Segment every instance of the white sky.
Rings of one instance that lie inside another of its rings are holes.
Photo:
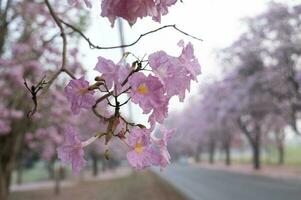
[[[196,55],[202,67],[202,75],[199,76],[199,84],[219,76],[221,67],[218,63],[215,56],[215,51],[229,45],[237,38],[243,29],[243,25],[241,19],[248,16],[253,16],[264,10],[267,0],[184,0],[184,3],[178,2],[175,6],[171,7],[168,15],[163,17],[161,24],[154,22],[149,18],[145,18],[139,21],[131,28],[126,22],[124,23],[125,41],[129,43],[135,40],[140,34],[156,28],[162,25],[173,24],[186,32],[203,39],[203,42],[199,42],[179,33],[172,29],[166,29],[143,38],[139,43],[132,47],[125,49],[140,57],[162,49],[172,55],[179,55],[180,50],[177,46],[177,42],[182,38],[186,42],[191,41],[194,46]],[[105,18],[100,17],[100,9],[99,0],[95,1],[91,13],[92,24],[86,33],[93,42],[102,46],[110,46],[119,44],[119,38],[117,24],[111,29],[109,21]],[[90,78],[96,75],[93,69],[97,61],[97,56],[103,56],[111,59],[117,62],[121,57],[120,49],[114,50],[90,50],[88,46],[84,40],[81,45],[82,52],[85,53],[84,64],[88,71]],[[172,99],[170,107],[170,110],[182,109],[185,104],[178,103],[177,99]],[[186,105],[188,101],[188,98],[196,94],[197,90],[197,84],[193,84],[191,94],[186,97]],[[146,117],[136,117],[139,111],[136,107],[133,110],[135,120],[144,121]],[[298,0],[288,0],[284,2],[295,2]]]

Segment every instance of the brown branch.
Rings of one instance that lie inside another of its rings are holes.
[[[53,36],[46,40],[43,40],[42,43],[43,48],[44,47],[48,44],[54,40],[58,37],[59,37],[61,33],[59,32],[53,35]],[[69,35],[70,35],[74,33],[74,31],[72,31],[64,34]]]
[[[132,97],[128,98],[125,102],[120,104],[120,107],[128,103],[131,99],[131,98]]]
[[[76,78],[72,72],[65,68],[61,69],[61,71],[66,73],[68,75],[73,79],[77,79]]]
[[[44,76],[36,86],[34,85],[33,84],[30,88],[28,85],[25,79],[26,78],[22,78],[24,79],[24,84],[27,90],[31,93],[33,102],[34,104],[33,108],[27,113],[27,116],[30,117],[34,115],[36,113],[38,105],[37,97],[40,90],[41,91],[43,89],[44,85],[46,85],[45,77]]]
[[[141,124],[136,124],[132,122],[128,122],[125,118],[120,115],[119,116],[124,122],[124,124],[125,122],[127,127],[128,125],[134,127],[145,128],[145,126]]]
[[[47,86],[46,86],[44,91],[43,94],[47,91],[52,84],[62,72],[64,72],[68,75],[73,79],[77,79],[76,78],[72,73],[73,72],[71,72],[65,68],[61,68],[55,72],[47,82]]]
[[[119,94],[118,95],[117,97],[123,94],[128,92],[131,88],[130,86],[128,89],[127,87],[127,89],[123,91]]]
[[[59,27],[60,31],[60,35],[63,41],[62,52],[62,63],[60,69],[53,74],[50,78],[49,81],[46,82],[44,78],[41,81],[37,86],[31,86],[31,88],[29,88],[25,80],[24,79],[24,83],[26,87],[30,92],[32,96],[32,99],[34,103],[34,107],[33,108],[28,114],[28,116],[32,116],[37,110],[38,103],[37,96],[39,91],[43,89],[43,92],[40,94],[45,94],[56,78],[63,72],[64,72],[70,76],[71,78],[75,79],[75,76],[66,68],[67,64],[67,39],[64,28],[58,17],[54,11],[48,0],[45,0],[45,3],[56,25]],[[54,36],[49,40],[51,41],[56,37]],[[9,0],[8,3],[10,2]],[[43,86],[46,85],[45,87]]]
[[[67,40],[66,35],[64,29],[60,20],[52,8],[48,0],[45,0],[46,5],[50,13],[56,24],[59,28],[61,33],[61,35],[63,42],[62,59],[62,63],[61,67],[63,70],[66,66],[67,62],[66,56],[67,46]]]
[[[48,0],[45,0],[46,5],[49,11],[57,26],[59,27],[60,31],[60,36],[61,36],[63,41],[62,54],[62,61],[61,68],[52,76],[48,82],[48,85],[46,89],[48,89],[53,82],[59,75],[61,72],[65,72],[67,74],[72,78],[75,79],[75,76],[66,68],[67,64],[67,60],[66,56],[67,52],[67,39],[65,31],[63,26],[59,18],[54,11]]]
[[[11,6],[12,0],[8,0],[6,3],[6,8],[5,6],[4,14],[3,14],[5,18],[4,17],[5,22],[7,19],[6,19],[9,9]]]
[[[109,120],[97,112],[96,108],[99,103],[109,97],[113,94],[113,91],[110,92],[104,95],[98,99],[97,99],[95,103],[92,107],[92,110],[93,112],[97,117],[105,120],[107,121]]]
[[[61,19],[59,19],[61,23],[72,29],[83,37],[88,43],[90,47],[90,48],[101,49],[99,50],[109,49],[124,48],[132,46],[138,43],[143,37],[161,30],[167,28],[172,28],[181,33],[187,36],[200,41],[204,41],[202,39],[198,38],[187,33],[176,27],[176,25],[166,25],[153,30],[147,32],[140,35],[136,40],[131,43],[122,45],[110,46],[106,47],[100,46],[93,44],[87,36],[78,28],[74,26],[69,23],[64,21]]]

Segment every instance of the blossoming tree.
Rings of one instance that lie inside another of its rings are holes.
[[[53,93],[64,85],[64,94],[69,104],[72,115],[78,115],[84,110],[93,112],[99,124],[99,129],[92,136],[83,141],[79,137],[78,132],[71,120],[66,120],[64,128],[64,143],[57,149],[58,157],[65,163],[70,163],[75,174],[79,172],[86,164],[84,156],[85,148],[100,138],[105,138],[105,144],[109,144],[113,138],[121,141],[128,148],[127,157],[129,162],[135,169],[140,170],[153,165],[163,168],[170,162],[170,156],[167,149],[167,143],[173,135],[173,130],[168,130],[161,125],[160,130],[161,136],[152,134],[156,127],[157,123],[162,124],[168,113],[168,106],[170,99],[174,96],[179,96],[180,102],[184,100],[186,91],[190,90],[190,81],[197,81],[197,76],[201,73],[200,66],[196,57],[191,43],[185,44],[182,40],[178,44],[179,52],[177,56],[168,55],[165,51],[154,52],[146,58],[137,58],[133,52],[126,52],[117,64],[108,58],[99,57],[94,69],[98,74],[92,83],[86,79],[78,59],[77,42],[80,37],[87,42],[92,49],[102,49],[107,50],[126,47],[134,45],[147,35],[165,28],[171,28],[187,36],[200,40],[179,29],[174,25],[166,25],[145,33],[132,43],[118,46],[104,47],[93,43],[82,31],[82,18],[93,5],[91,0],[68,0],[69,6],[62,1],[46,0],[42,1],[34,0],[25,1],[9,0],[4,2],[0,0],[1,30],[0,34],[1,76],[1,104],[4,112],[0,115],[0,142],[1,146],[0,155],[0,199],[6,199],[8,192],[10,176],[17,156],[21,150],[22,143],[26,133],[25,128],[34,133],[41,124],[34,120],[52,117],[42,112],[44,105],[53,105],[57,108],[56,103],[47,93]],[[101,6],[101,17],[107,17],[113,27],[117,18],[124,18],[132,27],[139,18],[151,17],[155,21],[160,23],[161,17],[167,14],[172,5],[176,4],[178,0],[130,0],[126,1],[112,0],[100,0]],[[149,115],[149,125],[132,122],[122,115],[121,110],[128,102],[132,102],[140,106],[144,113]],[[54,143],[48,144],[49,150],[44,155],[52,158],[53,146],[57,146],[61,142],[54,139]],[[46,127],[48,131],[53,133],[57,131],[61,133],[61,125],[55,131],[52,122],[47,125],[52,126],[52,130]],[[62,74],[66,74],[71,79],[65,86],[65,81],[60,78]],[[30,100],[22,101],[30,95],[32,102],[32,109],[28,112]],[[12,91],[19,91],[23,88],[16,99]],[[73,20],[76,11],[78,21]],[[33,135],[29,140],[39,138]],[[9,89],[8,85],[17,87]]]
[[[183,146],[196,147],[196,143],[201,142],[203,147],[208,145],[208,152],[214,152],[214,146],[222,145],[229,157],[229,145],[238,133],[242,133],[244,139],[248,142],[251,150],[254,169],[260,169],[262,151],[267,143],[275,145],[279,153],[279,164],[284,162],[284,149],[285,129],[292,127],[298,135],[299,133],[297,122],[300,118],[299,110],[300,106],[300,61],[300,19],[301,12],[300,4],[290,6],[285,4],[272,2],[268,5],[267,10],[257,16],[246,19],[246,30],[227,48],[223,49],[221,56],[221,64],[225,69],[224,76],[220,80],[207,85],[203,84],[203,90],[199,92],[201,97],[195,104],[191,104],[180,116],[187,112],[189,117],[185,123],[174,123],[185,130],[189,127],[189,131],[185,131],[185,138],[176,142],[176,147]],[[192,142],[185,144],[185,139],[194,138]]]
[[[30,118],[26,117],[32,105],[31,97],[37,108],[37,98],[34,94],[40,91],[46,82],[40,78],[55,68],[60,62],[61,55],[59,46],[60,42],[58,39],[59,35],[50,20],[50,15],[44,3],[39,1],[1,1],[0,10],[1,19],[0,48],[0,103],[1,110],[0,123],[0,199],[6,199],[8,192],[12,171],[17,165],[16,160],[22,155],[24,148],[33,144],[26,139],[39,139],[40,148],[42,148],[43,156],[49,158],[54,155],[56,151],[54,144],[59,145],[57,139],[63,135],[53,129],[60,130],[63,125],[72,121],[70,115],[66,119],[67,113],[59,113],[64,111],[64,106],[59,99],[62,99],[61,85],[62,81],[58,82],[51,87],[48,94],[40,97],[42,99],[38,107],[42,109],[35,110],[36,114]],[[69,41],[70,45],[66,54],[69,58],[70,67],[69,70],[73,73],[79,73],[83,71],[78,59],[78,51],[74,46],[76,45],[77,37]],[[70,13],[74,9],[61,5],[56,5],[60,12],[66,12],[66,18],[70,18]],[[46,143],[46,137],[38,137],[37,133],[40,128],[47,129],[45,136],[49,136]],[[77,16],[81,18],[86,12],[80,11]],[[56,101],[60,106],[53,106]],[[45,117],[46,113],[53,117]],[[33,86],[32,83],[39,83]],[[29,14],[28,10],[33,10]]]

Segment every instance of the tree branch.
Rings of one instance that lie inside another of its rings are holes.
[[[99,103],[105,99],[109,97],[113,94],[113,91],[110,92],[104,95],[98,99],[96,101],[94,105],[92,106],[92,110],[95,115],[100,118],[103,119],[107,120],[107,118],[106,118],[97,112],[96,108]]]
[[[67,40],[66,35],[64,29],[60,20],[56,14],[53,10],[48,0],[45,0],[45,2],[50,13],[56,24],[59,28],[61,33],[61,35],[63,42],[62,58],[62,62],[61,69],[64,69],[66,67],[67,63],[66,55],[67,47]]]
[[[43,89],[43,92],[40,94],[45,94],[45,93],[49,88],[57,77],[63,72],[64,72],[74,79],[77,78],[66,68],[67,64],[67,39],[64,28],[58,17],[54,11],[48,0],[45,0],[45,3],[50,13],[50,14],[54,20],[56,25],[59,27],[60,31],[60,37],[61,35],[63,41],[62,52],[62,63],[60,69],[53,74],[50,78],[49,81],[45,81],[44,78],[42,80],[44,85],[40,86],[39,85],[40,83],[37,85],[38,87],[32,86],[32,88],[29,88],[26,82],[25,80],[24,82],[25,85],[32,95],[32,100],[33,98],[34,105],[33,109],[29,112],[28,116],[30,116],[34,115],[37,110],[38,103],[37,99],[37,95],[39,91]],[[7,2],[9,3],[11,1],[10,0]],[[54,37],[50,39],[52,40]],[[45,87],[43,86],[46,85]]]
[[[132,46],[138,43],[143,37],[161,30],[164,29],[168,28],[172,28],[181,33],[187,36],[200,41],[204,41],[202,39],[198,38],[187,33],[176,27],[176,25],[166,25],[153,30],[147,32],[140,35],[136,40],[131,43],[122,45],[111,46],[105,47],[96,45],[90,41],[90,39],[78,28],[74,26],[69,23],[64,21],[61,19],[59,19],[61,23],[62,23],[76,32],[82,36],[88,43],[90,47],[91,48],[103,50],[108,49],[124,48]]]

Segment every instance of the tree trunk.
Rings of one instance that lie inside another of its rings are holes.
[[[202,146],[203,145],[199,144],[196,150],[195,156],[195,160],[197,163],[201,162],[202,158],[201,160],[202,156]]]
[[[213,141],[211,141],[209,145],[209,162],[210,164],[214,164],[214,160],[215,150],[215,142]]]
[[[21,150],[22,150],[24,138],[24,133],[22,132],[25,128],[29,126],[30,121],[29,120],[24,118],[24,120],[18,121],[13,122],[11,128],[12,126],[12,131],[8,134],[0,137],[0,192],[0,198],[1,200],[5,200],[8,198],[11,174],[15,166],[17,158],[18,157]]]
[[[101,159],[102,167],[102,171],[105,172],[107,168],[106,165],[106,161],[104,157],[102,155]]]
[[[195,161],[196,163],[200,163],[202,159],[201,158],[201,152],[196,152],[195,155]]]
[[[92,170],[93,176],[97,176],[98,174],[98,159],[97,154],[93,152],[91,156],[92,158]]]
[[[260,169],[260,148],[261,132],[260,127],[257,125],[255,128],[254,132],[249,131],[240,119],[238,120],[238,124],[242,131],[244,133],[248,140],[252,149],[253,155],[253,168],[256,170]]]
[[[4,23],[0,25],[0,56],[2,55],[4,51],[5,39],[7,34],[8,26],[7,22],[3,20],[3,21],[0,22],[0,23]]]
[[[61,167],[59,167],[59,168],[55,170],[55,184],[54,191],[55,195],[59,195],[61,190],[60,184],[61,178]]]
[[[275,135],[276,139],[278,154],[278,165],[283,165],[284,163],[284,155],[285,157],[284,147],[285,135],[284,130],[279,130],[281,131],[275,132]]]
[[[23,164],[22,160],[23,162],[22,158],[19,158],[18,164],[17,167],[17,184],[19,184],[19,185],[23,183]]]
[[[283,165],[284,163],[284,148],[283,144],[279,144],[278,147],[278,165]]]
[[[253,141],[253,145],[251,145],[253,149],[253,167],[255,170],[259,170],[261,166],[260,159],[260,133],[258,132],[256,132],[255,137]]]
[[[256,170],[260,169],[260,151],[258,147],[253,147],[253,168]]]
[[[5,169],[6,167],[2,168],[1,167],[0,174],[0,199],[2,200],[6,200],[8,197],[9,191],[10,179],[10,175],[11,173],[9,169]]]
[[[9,28],[9,24],[10,22],[8,20],[8,16],[10,12],[12,1],[13,0],[8,0],[6,3],[5,7],[3,7],[3,9],[1,4],[0,17],[0,56],[1,58],[4,51],[5,41],[6,43]]]
[[[231,144],[231,139],[232,139],[230,134],[228,133],[224,133],[222,136],[223,149],[225,154],[225,165],[227,165],[227,166],[231,165],[231,157],[230,152],[231,154],[230,150]]]
[[[48,177],[49,179],[54,180],[55,178],[54,166],[54,162],[50,161],[51,162],[47,162],[47,167],[46,165],[48,173]]]
[[[61,183],[63,179],[64,181],[65,175],[65,169],[64,167],[60,165],[57,169],[54,170],[55,178],[55,184],[54,191],[55,195],[59,195],[61,191]]]
[[[232,165],[231,164],[231,157],[230,144],[226,144],[225,147],[225,164],[228,166]]]
[[[14,136],[11,135],[12,138],[6,139],[1,141],[0,143],[1,148],[4,147],[4,148],[0,150],[0,198],[1,200],[5,200],[8,198],[11,174],[13,170],[16,158],[17,151],[18,147],[19,146],[17,141],[18,136],[16,136],[16,139],[13,139]]]

